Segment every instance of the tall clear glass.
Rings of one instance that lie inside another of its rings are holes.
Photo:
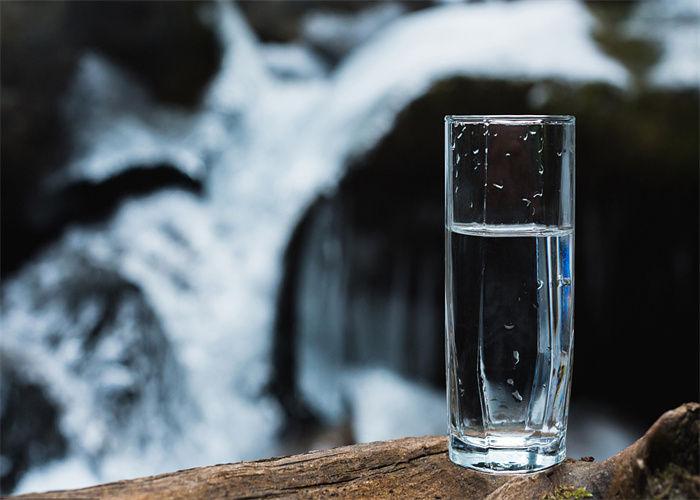
[[[456,464],[487,472],[520,473],[541,470],[561,462],[566,456],[565,442],[573,355],[575,139],[575,119],[571,116],[446,116],[445,125],[446,368],[449,415],[449,456]]]

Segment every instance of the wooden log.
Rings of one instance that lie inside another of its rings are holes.
[[[18,496],[17,499],[184,499],[217,498],[245,499],[254,498],[404,498],[457,499],[473,498],[500,499],[629,498],[700,498],[700,477],[698,471],[699,403],[688,403],[664,414],[641,439],[617,455],[602,462],[569,459],[560,465],[538,473],[525,475],[498,475],[478,473],[453,464],[448,460],[446,438],[442,436],[404,438],[390,441],[361,444],[258,461],[204,467],[79,489]]]

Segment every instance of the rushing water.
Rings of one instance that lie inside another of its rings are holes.
[[[501,3],[442,7],[404,16],[385,26],[357,23],[359,32],[377,34],[359,46],[328,76],[308,53],[292,79],[282,78],[266,64],[271,54],[256,38],[234,4],[218,3],[202,11],[225,45],[221,69],[207,91],[199,110],[185,111],[153,102],[140,84],[115,65],[95,54],[86,54],[66,103],[75,154],[54,181],[58,186],[86,180],[98,182],[134,166],[170,165],[205,185],[202,197],[175,189],[123,202],[108,221],[94,226],[73,226],[54,244],[3,285],[3,352],[17,360],[23,375],[43,388],[60,409],[59,428],[68,443],[67,457],[28,472],[17,491],[67,488],[209,464],[261,458],[280,453],[279,437],[284,412],[266,390],[271,376],[272,329],[285,245],[302,213],[320,194],[332,192],[349,157],[366,151],[391,128],[396,114],[434,82],[457,74],[486,75],[507,78],[558,78],[572,82],[599,81],[622,87],[628,82],[626,70],[599,51],[588,35],[594,21],[580,4],[523,2],[508,7]],[[302,389],[331,420],[351,413],[354,436],[359,441],[444,432],[444,397],[441,392],[408,382],[383,368],[344,371],[323,346],[301,332]],[[512,57],[513,40],[545,31],[558,41]],[[76,333],[98,325],[111,333],[87,342]],[[139,352],[161,360],[161,367],[135,361]],[[92,277],[84,291],[73,276]],[[320,272],[310,264],[303,279],[310,280]],[[402,315],[400,289],[391,306]],[[338,346],[339,338],[326,338],[326,346]],[[387,22],[400,14],[381,12]],[[506,57],[512,65],[496,63]]]

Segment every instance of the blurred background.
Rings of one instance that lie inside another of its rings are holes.
[[[635,441],[664,411],[698,398],[698,234],[700,3],[696,0],[633,2],[525,1],[257,1],[253,2],[31,1],[0,2],[2,85],[0,428],[2,493],[68,488],[198,466],[255,459],[350,443],[447,432],[444,386],[443,116],[447,114],[573,114],[577,117],[576,354],[570,417],[568,456],[606,459]]]

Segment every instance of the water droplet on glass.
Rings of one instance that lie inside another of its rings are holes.
[[[531,202],[530,200],[526,198],[522,198],[522,202],[523,201],[528,205],[526,206],[530,206]]]
[[[542,193],[541,192],[539,193],[535,193],[534,192],[533,197],[542,197]]]
[[[522,136],[523,141],[527,141],[529,136],[527,135],[529,134],[524,134],[523,138]]]
[[[556,153],[558,157],[562,157],[563,153],[563,150],[562,152],[558,152]]]
[[[503,189],[503,187],[505,186],[501,185],[494,183],[493,186],[499,189]]]
[[[457,135],[457,139],[460,139],[462,137],[463,133],[463,131],[461,132]]]
[[[455,164],[459,163],[460,159],[460,155],[458,154],[456,155]]]
[[[541,280],[537,280],[537,284],[538,284],[537,290],[539,290],[544,286],[544,282]]]
[[[516,389],[512,394],[513,397],[516,401],[521,402],[523,399],[519,392]]]
[[[513,350],[513,355],[515,359],[515,364],[517,365],[519,363],[520,357],[519,353],[516,349],[514,352]]]
[[[567,277],[559,276],[558,278],[559,286],[562,287],[571,286],[572,280],[571,282],[571,278]]]
[[[459,170],[455,170],[455,178],[458,178],[459,174]]]
[[[515,325],[511,323],[506,323],[508,324],[504,324],[504,328],[507,330],[512,330],[515,326]]]
[[[456,186],[455,189],[455,193],[457,193],[459,188],[459,186]]]
[[[543,174],[544,173],[544,169],[543,165],[540,164],[538,170],[539,174]]]
[[[473,154],[478,154],[479,152],[479,148],[477,148],[473,150]]]
[[[494,137],[497,137],[498,135],[497,131],[496,133],[495,131],[493,134]]]
[[[507,152],[505,154],[506,157],[510,157],[511,155],[511,153]]]
[[[514,384],[514,380],[511,378],[507,379],[507,384],[513,386]]]
[[[488,124],[485,128],[485,129],[483,133],[484,136],[487,136],[489,133]]]
[[[535,130],[531,130],[528,132],[532,135],[535,135],[537,132]]]

